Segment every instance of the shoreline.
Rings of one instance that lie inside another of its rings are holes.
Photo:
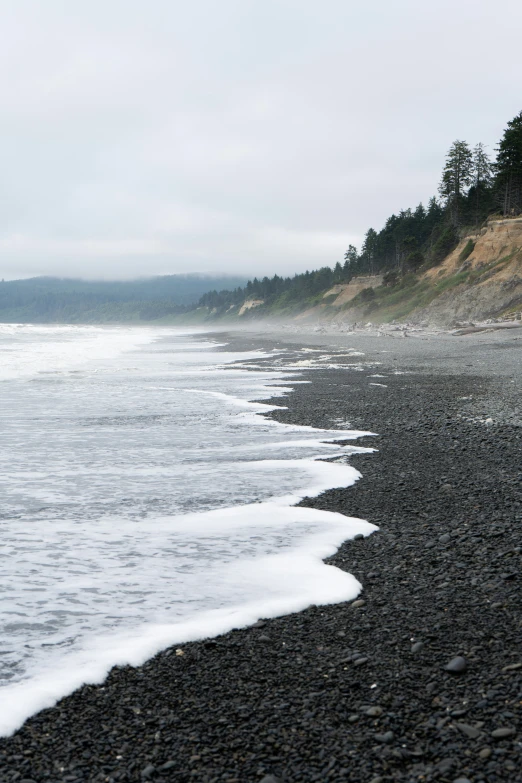
[[[0,740],[0,780],[133,780],[260,781],[267,774],[286,781],[339,780],[467,780],[473,781],[522,780],[519,736],[522,659],[519,648],[521,604],[519,593],[522,507],[519,480],[520,444],[520,362],[516,335],[466,337],[462,340],[438,341],[384,340],[356,335],[232,334],[233,345],[307,346],[350,345],[370,355],[386,350],[378,369],[302,368],[311,384],[296,384],[285,409],[268,414],[282,421],[330,428],[335,417],[347,418],[354,428],[377,431],[379,435],[356,443],[378,448],[378,453],[349,458],[364,476],[355,486],[332,490],[300,504],[367,519],[381,528],[367,539],[347,541],[327,562],[353,574],[364,586],[356,602],[315,607],[209,640],[182,645],[183,656],[170,649],[140,667],[114,669],[103,686],[86,686],[28,721],[12,738]],[[453,674],[443,668],[456,655],[467,659],[466,672]],[[367,378],[375,373],[387,376],[379,387]]]

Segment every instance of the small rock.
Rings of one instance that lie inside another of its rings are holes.
[[[366,657],[360,657],[355,660],[354,663],[355,666],[360,666],[365,664],[368,662],[368,658]]]
[[[152,764],[148,764],[141,772],[141,777],[147,779],[151,778],[154,774],[156,770],[154,766]]]
[[[267,625],[266,621],[260,619],[250,627],[255,628],[262,628],[266,626]]]
[[[471,782],[468,778],[464,777],[459,777],[452,782],[455,783],[471,783]]]
[[[486,759],[490,757],[492,753],[492,750],[488,747],[484,747],[486,748],[481,749],[478,755],[482,759]]]
[[[374,777],[370,782],[371,783],[384,783],[384,778],[380,776],[376,776],[378,777]]]
[[[357,714],[353,714],[348,717],[348,722],[353,723],[357,722],[359,720],[359,716]]]
[[[366,603],[364,599],[357,599],[359,600],[355,600],[351,605],[352,608],[359,608],[365,605],[365,603]]]
[[[375,734],[374,739],[378,742],[384,744],[390,744],[393,740],[395,735],[393,731],[388,731],[382,734]]]
[[[506,666],[502,668],[502,672],[505,672],[517,670],[522,668],[522,663],[515,663]]]
[[[447,533],[446,533],[439,536],[439,542],[442,544],[446,544],[450,542],[451,538],[451,536]]]
[[[414,643],[411,647],[411,653],[415,654],[422,651],[424,648],[424,642],[420,641]]]
[[[449,772],[457,764],[453,758],[444,758],[436,765],[438,770],[443,773]]]
[[[463,673],[467,670],[468,666],[466,659],[461,656],[457,656],[450,660],[448,664],[444,667],[446,671],[457,674]]]
[[[273,775],[269,774],[269,775],[264,776],[260,782],[261,783],[280,783],[280,780]]]
[[[354,541],[361,540],[364,538],[364,535],[360,533],[358,534],[356,534],[353,538]]]
[[[481,733],[478,729],[470,725],[462,723],[456,723],[455,725],[458,730],[466,736],[471,739],[475,739],[479,737]]]
[[[372,706],[367,710],[365,714],[370,717],[378,717],[382,715],[383,713],[383,709],[379,706]]]
[[[185,654],[183,650],[184,649],[179,648],[175,650],[175,655],[179,657],[183,656]]]
[[[449,483],[444,483],[446,484],[441,485],[440,490],[442,492],[451,492],[453,489],[453,485]]]
[[[265,635],[261,635],[258,637],[258,641],[262,643],[267,644],[271,643],[271,639],[269,636]]]
[[[516,730],[512,728],[499,728],[491,732],[491,736],[495,739],[503,739],[512,736],[516,734]]]
[[[163,764],[160,768],[162,770],[167,770],[172,768],[176,766],[176,762],[172,760],[169,760]]]

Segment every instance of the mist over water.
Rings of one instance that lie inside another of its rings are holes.
[[[299,610],[310,604],[353,598],[361,587],[353,577],[321,562],[346,538],[375,529],[366,522],[312,509],[292,507],[303,496],[355,482],[359,474],[348,464],[317,462],[317,458],[346,454],[346,449],[323,440],[339,438],[340,432],[281,425],[257,414],[271,409],[255,401],[278,394],[283,397],[300,378],[297,370],[278,370],[276,354],[218,352],[214,341],[175,330],[147,328],[60,327],[0,325],[1,448],[0,453],[0,528],[3,545],[0,556],[0,733],[9,733],[34,711],[49,705],[84,682],[100,681],[114,663],[139,663],[167,645],[214,634],[253,622],[259,617]],[[355,438],[358,433],[344,432],[344,438]]]

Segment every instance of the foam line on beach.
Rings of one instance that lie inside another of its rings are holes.
[[[149,517],[143,549],[148,556],[168,540],[173,548],[179,540],[209,546],[226,538],[238,543],[240,556],[233,560],[220,558],[203,576],[210,583],[217,597],[213,608],[164,622],[152,621],[117,631],[106,630],[84,639],[78,647],[68,652],[66,645],[60,657],[40,666],[29,679],[15,682],[0,689],[0,735],[11,735],[33,714],[48,707],[84,684],[100,684],[114,665],[138,665],[169,646],[214,636],[252,624],[260,617],[274,617],[302,610],[311,604],[331,604],[354,599],[362,587],[354,576],[324,563],[324,558],[334,554],[342,543],[358,534],[369,535],[378,528],[366,521],[336,513],[294,505],[305,497],[314,497],[329,489],[353,485],[362,475],[352,466],[324,460],[371,449],[349,446],[345,448],[336,441],[350,441],[374,433],[349,429],[322,429],[311,426],[287,424],[263,415],[285,407],[256,401],[256,397],[282,397],[292,390],[287,381],[294,373],[272,372],[264,374],[262,369],[247,393],[250,399],[212,390],[159,386],[155,388],[213,397],[219,403],[240,409],[232,417],[255,439],[261,428],[279,430],[285,433],[306,433],[306,440],[260,443],[259,449],[287,446],[314,449],[306,458],[261,459],[230,462],[237,473],[262,472],[269,477],[269,493],[275,494],[266,501],[172,516]],[[107,525],[100,525],[99,540],[111,545],[111,536],[121,537],[121,533]],[[105,587],[110,591],[119,578],[116,565],[112,563]],[[283,476],[290,481],[286,494],[277,495]],[[54,532],[59,537],[63,526],[60,522]],[[263,352],[251,352],[248,356],[263,357]],[[169,601],[172,588],[169,580]]]
[[[334,554],[342,542],[359,534],[368,535],[378,528],[366,521],[336,513],[295,506],[303,497],[315,496],[332,487],[353,485],[361,476],[353,466],[322,461],[318,459],[290,460],[263,460],[255,464],[273,472],[274,478],[282,470],[296,469],[308,476],[294,493],[257,504],[252,504],[174,517],[176,532],[217,540],[238,531],[247,536],[249,529],[258,535],[263,531],[282,532],[286,526],[302,526],[310,531],[297,545],[280,553],[245,559],[222,567],[211,575],[217,585],[230,580],[241,585],[245,598],[243,603],[208,611],[181,622],[144,624],[124,633],[101,635],[86,642],[81,650],[65,657],[60,667],[48,667],[27,681],[22,681],[1,688],[0,735],[8,736],[18,729],[27,718],[41,710],[54,705],[58,700],[84,684],[101,684],[112,667],[118,665],[139,665],[167,647],[218,635],[234,628],[246,627],[261,617],[273,617],[303,610],[312,603],[318,605],[353,600],[362,588],[354,576],[324,563],[323,559]],[[172,518],[159,518],[153,521],[154,527],[171,524]],[[253,463],[238,463],[238,469],[249,471]],[[315,445],[325,445],[318,439]]]
[[[265,597],[261,600],[246,600],[243,604],[212,610],[180,623],[143,625],[127,633],[101,636],[91,640],[60,667],[43,671],[29,681],[22,681],[2,689],[2,706],[0,714],[0,735],[8,736],[18,729],[27,718],[39,711],[52,706],[60,699],[85,684],[101,684],[114,665],[140,665],[160,651],[170,646],[214,636],[253,624],[260,617],[273,617],[303,610],[312,603],[320,605],[352,600],[358,595],[361,586],[354,576],[324,563],[323,559],[334,554],[342,542],[358,534],[368,535],[378,528],[366,521],[316,509],[286,506],[287,500],[218,510],[202,514],[187,515],[181,522],[194,530],[194,526],[205,527],[208,535],[222,535],[224,530],[244,526],[246,518],[258,529],[286,524],[322,525],[322,532],[310,534],[297,549],[237,563],[229,577],[242,582],[246,595],[264,591]]]

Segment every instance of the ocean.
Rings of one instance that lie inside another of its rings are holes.
[[[302,348],[302,357],[284,362],[280,351],[233,352],[211,335],[168,328],[10,325],[0,324],[0,459],[0,734],[9,735],[36,711],[49,706],[84,683],[102,682],[112,665],[142,663],[161,649],[254,623],[258,619],[297,611],[309,606],[353,599],[361,588],[355,577],[323,562],[345,539],[374,531],[374,525],[336,513],[294,506],[303,496],[314,496],[329,488],[353,484],[360,475],[349,463],[350,452],[368,450],[334,443],[338,439],[353,441],[362,434],[334,423],[331,430],[281,424],[262,415],[274,408],[258,401],[276,396],[282,408],[295,383],[303,383],[302,367],[314,367],[313,357]]]

